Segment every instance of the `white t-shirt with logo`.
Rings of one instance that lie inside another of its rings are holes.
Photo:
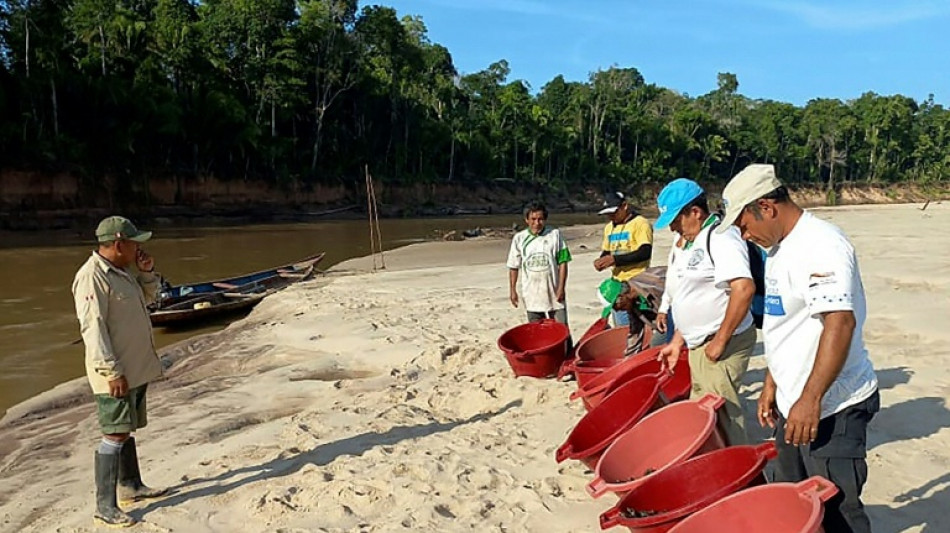
[[[776,402],[779,409],[785,417],[801,394],[813,368],[823,326],[821,314],[836,311],[853,311],[856,322],[847,358],[841,371],[826,393],[821,404],[821,417],[824,418],[867,399],[877,388],[877,378],[863,341],[863,328],[866,318],[866,300],[855,249],[840,229],[806,211],[781,243],[772,248],[767,260],[765,276],[766,288],[763,334],[768,368],[777,386]]]
[[[683,336],[688,346],[694,348],[703,344],[708,337],[718,331],[725,316],[729,301],[729,281],[741,278],[751,279],[747,246],[740,236],[737,228],[732,227],[726,232],[708,234],[715,226],[709,225],[703,228],[688,248],[678,249],[674,243],[667,274],[667,286],[675,327]],[[745,332],[754,323],[748,311],[735,330],[734,335]],[[707,236],[712,253],[712,261],[707,246]]]
[[[570,253],[558,229],[546,228],[538,235],[534,235],[527,229],[517,233],[512,241],[507,261],[508,268],[520,270],[519,275],[521,287],[521,297],[528,312],[547,312],[564,308],[564,304],[557,301],[556,293],[559,280],[559,263],[570,261]]]

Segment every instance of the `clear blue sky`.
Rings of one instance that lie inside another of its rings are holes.
[[[461,74],[480,71],[496,60],[508,59],[512,79],[526,79],[536,91],[559,73],[570,81],[587,80],[590,72],[613,65],[637,68],[648,82],[697,96],[715,89],[717,72],[735,72],[739,81],[739,92],[749,97],[779,100],[800,105],[815,97],[856,98],[868,90],[884,95],[900,93],[920,101],[933,92],[937,103],[950,104],[950,0],[492,0],[380,0],[360,3],[393,6],[400,15],[420,15],[427,26],[431,41],[447,46]]]

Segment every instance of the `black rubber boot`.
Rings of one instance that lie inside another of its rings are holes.
[[[147,486],[142,482],[134,437],[126,440],[120,453],[118,484],[118,498],[120,502],[125,503],[161,497],[169,491],[165,488],[154,489]]]
[[[96,522],[115,527],[128,527],[135,524],[136,520],[118,508],[116,494],[120,458],[118,454],[101,454],[97,452],[95,456],[95,472],[97,508],[94,517]]]

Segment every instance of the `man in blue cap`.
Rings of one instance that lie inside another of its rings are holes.
[[[735,227],[721,233],[713,232],[720,220],[719,215],[710,213],[704,191],[696,182],[682,178],[670,182],[660,193],[657,199],[660,215],[655,224],[657,230],[670,226],[675,235],[668,262],[667,279],[663,299],[671,305],[675,327],[672,341],[660,354],[674,368],[684,343],[689,349],[689,362],[692,379],[692,398],[713,392],[727,400],[724,407],[726,416],[719,418],[721,428],[731,445],[747,443],[743,411],[738,391],[756,340],[756,332],[749,309],[756,288],[750,270],[748,249]]]

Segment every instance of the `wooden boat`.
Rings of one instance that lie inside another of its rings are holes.
[[[272,292],[267,292],[252,294],[228,293],[220,292],[200,295],[187,300],[159,308],[150,313],[150,318],[153,326],[170,327],[188,325],[249,310]]]
[[[310,278],[316,270],[316,266],[325,254],[321,253],[303,260],[276,268],[232,278],[174,287],[162,291],[159,301],[150,309],[150,318],[153,326],[169,327],[184,326],[249,310],[266,297],[290,285]],[[181,289],[198,287],[198,290],[186,290],[184,296]],[[215,290],[208,290],[209,286]]]
[[[285,274],[284,278],[291,278],[310,269],[322,260],[326,253],[320,253],[295,262],[270,269],[234,277],[168,287],[162,289],[160,295],[161,301],[170,301],[178,303],[176,299],[186,297],[190,295],[206,294],[218,292],[225,290],[234,291],[241,288],[250,286],[257,282],[261,282],[272,278],[278,274]]]

